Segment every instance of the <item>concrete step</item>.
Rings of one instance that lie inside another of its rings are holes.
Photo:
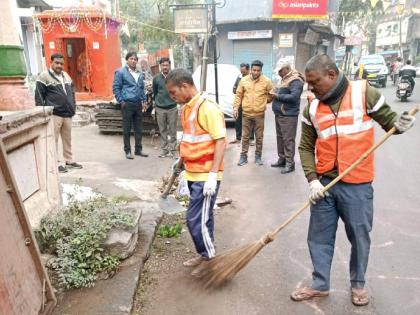
[[[76,111],[76,113],[72,120],[72,126],[74,127],[78,127],[85,126],[93,122],[92,116],[90,112],[82,111]]]

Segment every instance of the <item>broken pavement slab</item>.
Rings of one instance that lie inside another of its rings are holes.
[[[58,302],[53,314],[56,315],[78,315],[82,314],[91,315],[123,315],[130,314],[133,307],[134,300],[143,266],[149,255],[154,238],[156,229],[162,217],[162,212],[156,203],[144,202],[137,202],[142,210],[142,216],[139,228],[139,240],[134,253],[131,257],[122,262],[118,271],[113,277],[106,280],[97,281],[94,287],[67,291],[58,297]]]
[[[161,210],[167,214],[174,214],[186,211],[186,210],[179,202],[174,196],[170,195],[165,198],[159,198],[158,203],[159,206]]]
[[[115,227],[111,229],[105,242],[103,243],[106,250],[112,255],[120,257],[121,259],[125,259],[131,256],[134,252],[138,244],[139,226],[141,222],[143,204],[140,202],[131,202],[125,205],[120,206],[120,210],[129,213],[133,216],[133,222],[135,222],[135,225],[131,227]]]

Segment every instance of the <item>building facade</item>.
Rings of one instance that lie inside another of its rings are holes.
[[[409,59],[416,63],[420,63],[420,0],[407,0],[404,6],[396,4],[391,6],[386,10],[382,23],[378,24],[376,35],[376,51],[381,54],[390,61],[398,56],[402,56],[405,61]]]
[[[276,78],[276,65],[281,61],[286,61],[302,72],[306,63],[316,53],[326,53],[334,57],[334,47],[338,46],[339,38],[334,34],[335,27],[327,17],[328,10],[338,7],[338,3],[331,0],[327,7],[327,0],[313,1],[324,7],[324,12],[317,15],[304,15],[293,12],[278,17],[276,10],[277,5],[300,3],[300,1],[288,1],[266,0],[262,1],[242,0],[227,1],[225,7],[217,9],[217,34],[219,58],[217,62],[239,65],[243,62],[250,63],[257,58],[264,63],[263,71],[265,75],[272,79]]]

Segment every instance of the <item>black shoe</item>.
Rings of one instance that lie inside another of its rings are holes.
[[[69,170],[65,167],[61,165],[58,167],[59,174],[60,173],[67,173],[68,171]]]
[[[286,165],[286,164],[285,160],[281,161],[283,160],[278,159],[276,163],[271,164],[271,167],[275,167],[276,168],[281,167],[285,167]]]
[[[143,157],[148,157],[148,154],[146,154],[141,151],[137,151],[136,150],[135,155]]]
[[[69,163],[66,162],[66,167],[69,168],[78,169],[82,169],[83,167],[82,165],[75,162]]]
[[[247,156],[248,155],[245,155],[241,154],[240,156],[240,160],[239,160],[237,165],[240,166],[242,166],[248,163]]]
[[[132,156],[131,152],[127,152],[126,154],[126,158],[129,159],[134,159],[133,154]]]
[[[282,171],[281,169],[281,174],[285,174],[290,173],[295,171],[295,166],[293,165],[286,165],[284,169]]]

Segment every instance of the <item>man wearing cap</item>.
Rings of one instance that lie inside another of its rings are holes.
[[[285,174],[295,171],[294,157],[295,153],[295,141],[300,104],[300,98],[303,90],[304,80],[304,76],[300,72],[291,69],[291,65],[287,63],[279,64],[277,71],[281,79],[279,86],[275,90],[269,91],[273,98],[272,108],[275,115],[275,119],[277,142],[277,147],[278,159],[275,163],[271,164],[272,167],[283,168],[280,173]]]

